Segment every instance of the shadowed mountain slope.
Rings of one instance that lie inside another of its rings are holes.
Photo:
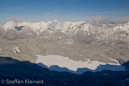
[[[13,59],[9,57],[0,57],[0,80],[4,80],[8,79],[13,80],[15,79],[22,80],[28,79],[33,80],[44,80],[44,86],[51,86],[49,85],[56,86],[82,86],[80,85],[87,86],[119,86],[123,86],[121,85],[125,84],[125,86],[129,85],[125,79],[128,78],[129,74],[129,71],[122,71],[116,72],[110,71],[92,72],[86,72],[82,74],[79,75],[66,72],[49,71],[48,69],[44,68],[41,67],[33,63],[31,63],[27,61],[20,61]],[[0,83],[3,86],[5,85],[6,86],[5,84]],[[29,84],[25,85],[28,86],[29,86]],[[40,85],[35,85],[38,86]],[[11,86],[10,84],[9,86]],[[14,86],[13,84],[12,86]]]

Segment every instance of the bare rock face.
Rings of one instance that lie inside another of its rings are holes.
[[[12,21],[0,26],[0,50],[1,48],[0,55],[3,56],[10,56],[15,58],[19,60],[28,60],[35,63],[36,55],[59,55],[67,57],[74,60],[79,60],[86,61],[87,59],[96,60],[107,63],[110,62],[110,63],[114,63],[114,61],[110,59],[114,59],[120,62],[121,64],[129,60],[129,52],[128,54],[129,48],[129,21],[128,23],[120,24],[95,24],[84,21],[78,22],[60,22],[56,21],[44,22],[39,22],[33,23],[27,22],[23,22],[16,24]]]

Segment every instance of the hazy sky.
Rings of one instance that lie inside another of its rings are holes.
[[[0,24],[2,24],[6,22],[12,20],[10,19],[18,18],[22,19],[24,21],[46,21],[51,20],[68,21],[81,21],[85,20],[90,17],[95,16],[102,16],[109,17],[115,20],[129,21],[129,0],[0,0]]]

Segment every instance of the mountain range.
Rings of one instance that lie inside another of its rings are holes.
[[[123,23],[102,23],[104,22],[99,23],[91,21],[68,22],[62,22],[56,20],[45,22],[17,22],[19,23],[12,21],[8,22],[2,25],[0,25],[0,55],[3,56],[7,56],[12,57],[21,61],[28,60],[35,63],[36,59],[36,55],[59,55],[64,56],[77,61],[87,61],[87,59],[89,59],[95,61],[95,60],[107,63],[115,63],[115,61],[111,59],[113,59],[117,60],[121,65],[125,62],[129,61],[129,52],[128,54],[129,48],[129,22]]]

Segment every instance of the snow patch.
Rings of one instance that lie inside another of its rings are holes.
[[[14,47],[13,49],[14,53],[20,53],[20,48],[18,47]]]
[[[118,61],[114,59],[110,58],[112,61],[116,62],[116,64],[112,63],[109,64],[116,65],[120,65],[119,61]]]

